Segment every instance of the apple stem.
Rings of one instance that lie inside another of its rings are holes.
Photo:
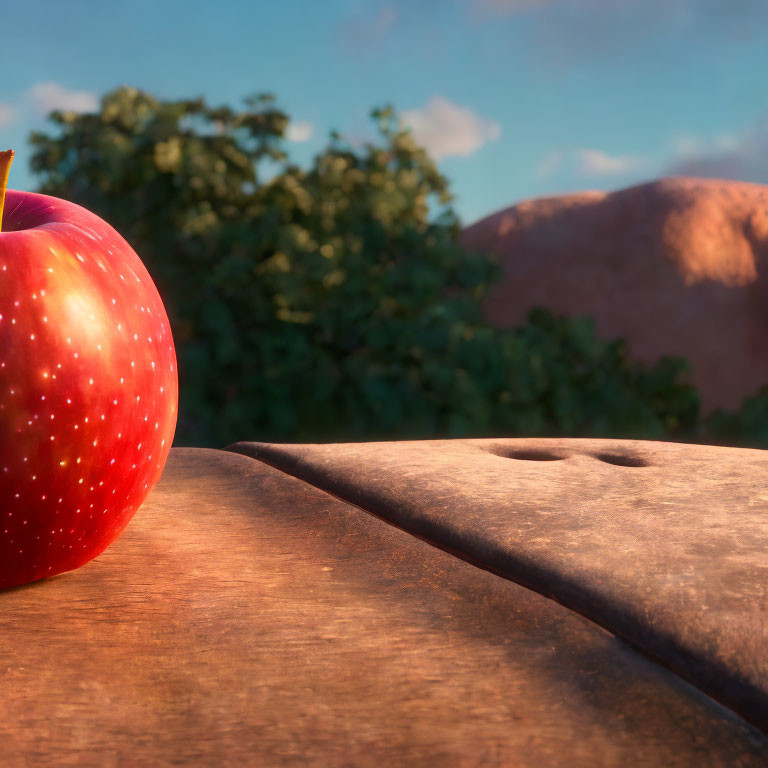
[[[0,233],[2,230],[3,212],[4,208],[6,189],[9,177],[11,164],[12,164],[15,154],[13,150],[8,150],[4,151],[0,151]]]

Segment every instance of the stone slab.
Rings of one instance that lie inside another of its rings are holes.
[[[570,439],[500,439],[318,445],[272,445],[243,442],[229,448],[270,463],[367,510],[467,560],[557,600],[635,645],[768,733],[768,451],[645,441]]]

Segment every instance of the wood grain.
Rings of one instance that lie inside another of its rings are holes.
[[[341,445],[275,445],[240,443],[229,448],[270,462],[475,563],[555,599],[636,645],[768,733],[768,451],[642,441],[558,439],[502,439],[361,443]]]
[[[161,481],[119,540],[94,561],[78,570],[0,594],[0,765],[75,767],[143,766],[558,766],[768,766],[766,739],[729,712],[590,622],[531,591],[471,565],[271,467],[242,455],[204,449],[174,449]]]

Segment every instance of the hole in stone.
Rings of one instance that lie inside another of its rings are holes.
[[[529,449],[511,449],[507,450],[501,449],[495,454],[505,458],[528,461],[553,461],[562,460],[566,457],[545,450]]]
[[[606,463],[618,466],[627,467],[646,467],[650,465],[645,459],[638,457],[620,454],[601,453],[595,455],[595,458]]]

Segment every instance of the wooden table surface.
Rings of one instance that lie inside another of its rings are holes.
[[[583,440],[514,440],[508,439],[279,446],[243,442],[229,448],[261,459],[360,506],[472,562],[551,597],[617,634],[768,732],[768,451],[637,441]]]
[[[236,445],[231,451],[173,448],[162,479],[121,537],[98,558],[79,570],[0,593],[0,766],[537,766],[768,766],[768,740],[765,734],[766,647],[765,594],[768,493],[763,488],[768,452],[621,441],[535,441],[505,440],[306,446]]]

